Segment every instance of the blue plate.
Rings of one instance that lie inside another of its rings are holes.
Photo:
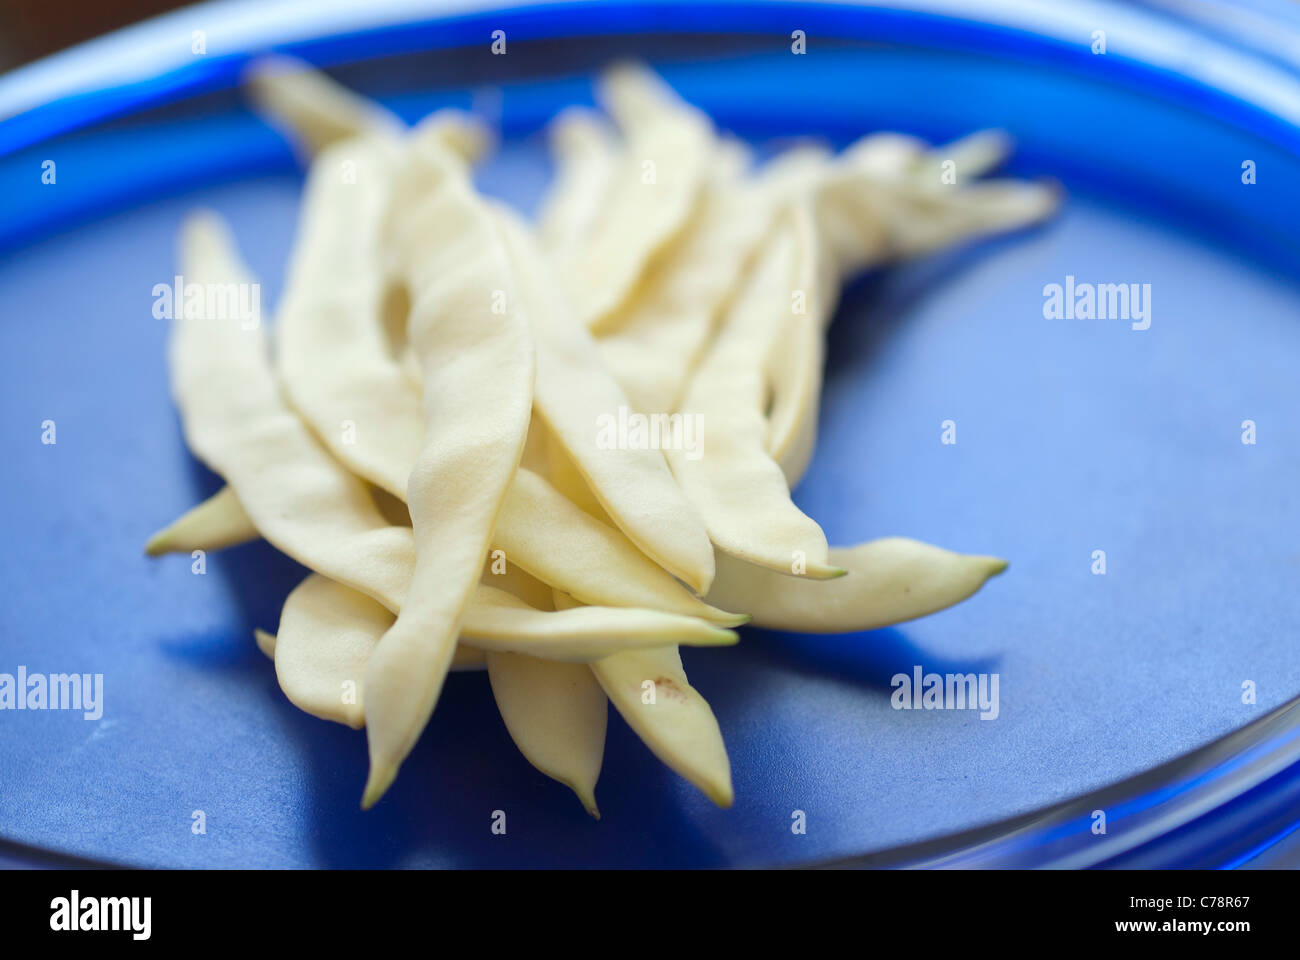
[[[414,22],[405,3],[380,4],[359,20],[249,21],[245,4],[188,10],[0,83],[0,108],[24,110],[0,127],[2,431],[0,673],[103,673],[103,718],[53,711],[0,712],[0,835],[23,849],[148,866],[762,866],[874,856],[876,862],[945,862],[939,851],[1018,829],[1014,856],[948,862],[1090,863],[1134,849],[1282,776],[1296,748],[1294,709],[1266,715],[1300,693],[1299,525],[1300,403],[1300,244],[1300,73],[1283,48],[1237,31],[1211,33],[1142,9],[1114,4],[990,5],[978,21],[937,1],[893,6],[597,3],[465,11],[440,21]],[[761,145],[810,134],[841,144],[882,127],[941,141],[982,127],[1005,127],[1019,142],[1010,173],[1059,178],[1069,198],[1053,224],[866,277],[849,288],[832,331],[818,452],[795,499],[840,544],[896,533],[1012,560],[1010,570],[966,604],[900,628],[835,638],[748,631],[738,649],[684,651],[690,678],[714,705],[732,757],[737,804],[720,811],[658,763],[614,715],[597,795],[604,819],[592,822],[567,790],[534,771],[510,743],[482,674],[452,677],[427,732],[388,797],[367,815],[357,809],[366,766],[364,736],[301,714],[284,699],[251,631],[275,628],[282,600],[304,571],[262,543],[211,556],[201,577],[185,558],[144,559],[145,537],[219,486],[186,452],[166,384],[163,323],[151,317],[153,284],[171,280],[177,224],[199,203],[228,216],[271,304],[279,293],[302,181],[285,145],[241,106],[230,85],[250,55],[272,48],[305,54],[412,120],[437,105],[474,106],[499,118],[504,146],[480,176],[481,187],[531,211],[550,173],[540,128],[564,104],[591,101],[590,75],[612,56],[640,55],[723,126]],[[999,674],[1000,715],[891,709],[889,677],[913,670]],[[1045,317],[1044,287],[1081,282],[1150,284],[1151,324]],[[1295,827],[1291,813],[1243,847],[1171,848],[1144,863],[1240,863]],[[1137,775],[1138,787],[1106,795],[1109,833],[1092,833],[1089,804],[1032,813]],[[190,28],[201,21],[211,54],[189,55]],[[1232,733],[1191,769],[1176,759]],[[510,37],[507,57],[489,54],[492,29]],[[808,54],[790,52],[794,29],[807,31]],[[508,814],[506,836],[489,831],[496,809]],[[1107,53],[1093,53],[1093,29],[1106,29]],[[791,832],[793,811],[806,812],[807,834]],[[956,422],[956,444],[940,442],[945,420]]]

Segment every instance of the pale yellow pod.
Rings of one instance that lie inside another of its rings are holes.
[[[224,485],[220,490],[153,535],[146,544],[145,551],[148,556],[157,556],[168,553],[198,550],[215,551],[258,539],[261,535],[248,517],[232,488]]]
[[[419,366],[419,362],[409,344],[406,344],[400,353],[399,364],[403,373],[415,389],[417,396],[422,389],[422,373]]]
[[[389,604],[399,603],[409,580],[411,531],[388,525],[377,509],[365,483],[340,467],[285,405],[272,375],[262,328],[243,319],[183,315],[173,322],[169,345],[172,386],[187,442],[194,454],[225,479],[252,525],[274,546],[306,566]],[[181,268],[188,282],[222,287],[254,282],[238,258],[228,230],[215,215],[203,214],[189,218],[182,233]]]
[[[810,462],[815,445],[824,367],[824,329],[835,309],[839,294],[839,265],[826,250],[811,201],[792,201],[780,228],[790,230],[795,249],[795,289],[803,293],[802,309],[792,314],[785,323],[778,324],[765,360],[765,370],[771,394],[766,439],[767,452],[779,465],[791,490],[796,486]]]
[[[416,563],[402,611],[370,657],[365,680],[371,703],[366,719],[371,768],[361,805],[368,808],[384,794],[430,717],[451,662],[459,624],[480,577],[497,516],[522,453],[532,405],[535,353],[527,306],[518,295],[509,256],[491,212],[471,187],[462,165],[442,149],[411,149],[393,212],[394,242],[413,300],[408,334],[424,375],[425,439],[407,487],[416,548]]]
[[[755,626],[807,633],[843,633],[870,630],[921,617],[953,605],[973,595],[990,578],[1006,570],[1007,562],[996,557],[960,554],[911,539],[891,537],[830,551],[830,561],[848,571],[848,575],[832,582],[812,582],[784,576],[720,555],[718,561],[718,576],[708,598],[712,601],[751,611]]]
[[[525,757],[539,771],[571,788],[592,817],[600,817],[593,792],[602,766],[608,712],[606,697],[587,666],[492,651],[485,656],[493,694],[510,736]]]
[[[871,138],[866,138],[845,150],[845,161],[856,171],[884,179],[904,180],[915,189],[925,192],[941,192],[954,186],[963,187],[1000,165],[1012,152],[1011,138],[1002,130],[984,130],[975,132],[950,143],[934,147],[921,143],[913,155],[900,163],[891,158],[872,156]]]
[[[1059,206],[1059,190],[1055,185],[1012,180],[989,180],[977,182],[944,198],[921,216],[914,216],[909,209],[897,218],[894,231],[896,247],[900,256],[917,256],[971,237],[1015,229],[1041,221],[1052,215]],[[916,207],[925,209],[926,203],[918,199]]]
[[[702,603],[642,554],[617,529],[586,514],[538,474],[522,468],[509,490],[481,581],[509,591],[540,610],[550,604],[550,584],[590,596],[596,605],[661,609],[727,626],[746,622],[747,616],[730,614]],[[314,528],[297,524],[277,526],[275,539],[310,569],[330,565],[342,571],[340,579],[373,598],[395,613],[400,610],[409,587],[416,554],[410,526],[381,526],[389,522],[376,514],[356,513],[356,504],[322,497],[321,510],[350,515],[354,525],[365,524],[387,546],[382,554],[361,553],[353,566],[344,565],[314,535]],[[219,538],[231,530],[253,526],[235,497],[221,497],[222,517],[213,520],[205,532]],[[320,461],[314,468],[347,478],[347,472],[333,461]],[[196,539],[194,549],[211,549],[209,541]],[[524,571],[519,556],[536,571],[535,577]],[[602,576],[596,583],[589,579],[595,571]]]
[[[798,288],[807,291],[807,311],[779,329],[768,356],[768,377],[772,395],[767,446],[793,488],[806,470],[814,446],[824,358],[822,333],[834,315],[841,277],[887,258],[913,255],[963,240],[972,235],[1019,227],[1048,216],[1057,203],[1053,189],[1042,185],[1004,182],[966,184],[1002,161],[1010,150],[1009,139],[999,131],[984,131],[931,150],[923,142],[896,134],[875,134],[850,146],[835,163],[811,164],[783,179],[782,188],[796,217],[792,223],[802,255]],[[945,181],[945,173],[956,171],[957,183]]]
[[[771,211],[755,191],[733,182],[715,184],[704,194],[684,234],[651,265],[637,294],[618,312],[599,342],[600,357],[626,392],[633,410],[645,414],[670,414],[678,411],[684,385],[698,364],[716,328],[721,310],[737,285],[745,265],[771,221]]]
[[[754,179],[743,177],[750,158],[724,141],[719,147],[708,186],[684,231],[650,266],[635,296],[612,317],[599,342],[602,358],[628,394],[634,408],[644,414],[671,413],[679,410],[684,388],[697,367],[719,323],[721,312],[738,289],[746,268],[780,210],[792,196],[806,195],[830,168],[830,153],[818,147],[799,146],[768,162]]]
[[[493,543],[504,550],[506,558],[538,578],[595,605],[640,607],[700,618],[731,627],[747,621],[745,616],[732,614],[701,602],[646,556],[617,529],[596,519],[554,489],[545,479],[526,469],[519,469],[502,508]],[[562,539],[556,540],[555,532],[562,532]]]
[[[894,132],[877,132],[862,137],[845,148],[839,158],[838,164],[868,178],[893,182],[903,180],[919,163],[929,147],[926,142],[918,138]]]
[[[254,638],[259,650],[270,659],[274,660],[274,654],[276,643],[276,639],[275,635],[255,627],[254,632]]]
[[[499,205],[496,210],[512,263],[517,292],[528,305],[538,353],[534,408],[568,455],[607,515],[644,553],[699,594],[706,592],[713,576],[713,553],[705,527],[677,484],[660,450],[621,443],[603,427],[629,408],[627,396],[603,365],[591,334],[576,321],[566,302],[556,294],[553,275],[523,224],[514,213]]]
[[[783,471],[766,450],[767,351],[780,323],[790,323],[798,300],[797,283],[799,250],[792,231],[779,224],[770,233],[737,298],[728,309],[716,340],[691,380],[682,403],[682,415],[699,418],[704,440],[696,457],[677,449],[667,451],[668,460],[683,490],[703,516],[711,539],[720,549],[746,561],[786,574],[821,579],[843,574],[828,562],[826,538],[820,527],[793,504]]]
[[[400,160],[383,141],[356,139],[334,145],[317,159],[308,188],[301,244],[279,326],[278,357],[287,393],[339,460],[356,472],[402,499],[423,435],[420,395],[385,348],[378,315],[382,293],[379,283],[368,280],[378,268],[377,207],[391,192],[390,179]],[[616,407],[625,400],[600,364],[587,334],[558,305],[552,305],[537,263],[517,224],[507,224],[513,268],[528,284],[521,288],[537,327],[548,334],[538,407],[559,426],[609,504],[611,513],[641,537],[643,547],[702,591],[711,579],[713,558],[707,537],[657,451],[597,449],[593,408]],[[555,550],[539,575],[568,587],[569,579],[553,574],[554,561],[569,555],[562,532],[553,532]],[[436,151],[441,132],[435,115],[415,148]],[[340,184],[333,167],[351,161],[355,183]],[[392,590],[374,595],[396,610]]]
[[[733,796],[729,763],[718,723],[706,701],[688,682],[681,662],[678,647],[672,646],[617,654],[590,664],[591,672],[627,722],[661,761],[700,789],[721,806],[730,806]],[[641,700],[647,693],[644,683],[648,680],[654,685],[656,705],[661,682],[664,694],[671,696],[662,710],[652,710]],[[556,589],[552,597],[558,610],[573,610],[581,607],[576,598]],[[562,492],[570,494],[571,475],[566,479],[554,477]]]
[[[243,83],[256,108],[308,158],[334,142],[367,133],[399,138],[405,129],[403,122],[388,110],[336,83],[324,73],[299,60],[284,56],[273,56],[257,60],[244,72]]]
[[[372,136],[343,139],[324,149],[312,163],[306,185],[296,243],[288,271],[287,285],[276,315],[276,366],[287,398],[334,456],[353,472],[403,500],[408,476],[419,450],[424,431],[419,393],[401,373],[399,361],[388,353],[381,316],[388,290],[380,237],[402,155],[395,142]]]
[[[718,807],[731,807],[734,797],[729,760],[718,723],[706,700],[688,681],[676,646],[627,652],[597,660],[589,668],[615,708],[659,760],[706,794]],[[572,607],[573,600],[557,592],[557,608]]]
[[[167,527],[152,536],[146,545],[146,555],[154,556],[196,550],[216,551],[261,538],[261,534],[255,527],[230,486],[223,486],[217,492],[188,511]],[[386,524],[411,527],[405,503],[373,486],[369,491]]]
[[[274,656],[278,681],[287,698],[306,713],[358,729],[365,725],[364,686],[366,670],[372,651],[394,620],[393,614],[369,597],[317,574],[311,574],[289,594],[284,605],[274,647]]]
[[[538,472],[545,472],[549,461],[549,443],[550,433],[546,426],[534,409],[530,422],[520,463],[521,467]]]
[[[550,479],[557,489],[564,491],[564,495],[591,516],[610,526],[614,525],[560,441],[541,421],[537,419],[536,424],[540,429],[538,434],[544,438],[545,459],[530,469]]]
[[[528,654],[550,660],[584,663],[629,649],[641,649],[668,645],[721,646],[737,643],[737,634],[699,619],[648,609],[588,606],[557,612],[541,612],[505,590],[481,583],[475,591],[475,602],[469,606],[461,625],[461,637],[471,645],[486,650]]]
[[[275,660],[278,681],[287,698],[305,712],[322,719],[333,720],[357,729],[365,724],[364,694],[366,667],[373,650],[395,619],[391,612],[359,592],[313,572],[292,591],[284,603],[278,635],[272,636],[258,630],[259,647]],[[485,652],[459,643],[451,669],[461,671],[486,669]]]
[[[521,654],[495,652],[485,656],[494,698],[513,741],[528,761],[540,771],[572,788],[592,817],[600,818],[593,796],[603,757],[607,719],[606,698],[587,666],[544,660]],[[485,574],[484,582],[496,582],[541,611],[554,611],[552,590],[512,565],[495,574]]]
[[[999,192],[986,200],[983,185],[965,185],[1002,161],[1010,151],[1009,139],[1000,131],[984,131],[932,150],[920,140],[896,134],[873,134],[851,145],[835,162],[814,160],[782,177],[780,186],[796,219],[791,224],[802,252],[798,288],[807,291],[807,310],[779,328],[767,361],[772,400],[769,416],[768,451],[782,468],[792,488],[805,472],[813,451],[824,361],[822,333],[834,315],[841,277],[885,258],[921,252],[964,239],[971,234],[1021,226],[1047,215],[1054,202],[1050,191],[1040,185],[1018,184],[1010,198]],[[959,178],[955,184],[944,181],[948,162]]]
[[[409,142],[468,160],[477,155],[485,136],[471,116],[453,111],[439,111],[420,123],[406,141],[371,134],[347,138],[325,147],[312,162],[304,194],[297,238],[276,323],[277,369],[288,399],[335,457],[356,474],[405,501],[407,480],[424,438],[420,391],[403,372],[401,357],[394,354],[386,324],[395,279],[389,277],[385,230],[394,187]]]
[[[919,255],[985,233],[1012,229],[1042,220],[1053,213],[1059,202],[1059,192],[1053,185],[1011,180],[980,181],[975,179],[1002,161],[1011,149],[1008,137],[999,131],[982,131],[942,147],[929,148],[920,141],[891,134],[867,137],[847,149],[830,170],[813,185],[819,223],[842,274],[851,273],[881,261]]]
[[[710,122],[703,114],[683,102],[653,74],[639,68],[624,68],[607,73],[598,83],[597,96],[613,116],[623,136],[624,148],[600,204],[601,213],[578,251],[557,260],[579,319],[596,332],[617,308],[631,296],[650,260],[684,227],[700,194],[714,137]]]
[[[459,160],[469,168],[481,162],[495,147],[494,133],[482,118],[472,113],[452,108],[445,108],[434,111],[422,118],[409,129],[408,141],[418,145],[427,143]]]
[[[548,585],[529,574],[516,564],[508,560],[503,550],[495,548],[490,552],[481,581],[484,584],[498,588],[512,594],[529,605],[539,610],[553,610],[552,588]]]
[[[561,112],[548,126],[548,135],[556,172],[553,182],[544,197],[537,218],[536,230],[539,243],[548,254],[559,260],[574,256],[590,236],[603,212],[604,197],[618,166],[621,146],[615,133],[604,118],[590,109],[571,107]]]

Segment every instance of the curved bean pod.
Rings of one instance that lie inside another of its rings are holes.
[[[717,579],[708,599],[752,611],[754,626],[806,633],[843,633],[870,630],[913,619],[947,608],[973,595],[991,577],[1002,573],[1008,562],[996,557],[960,554],[911,539],[888,537],[846,548],[831,548],[830,560],[849,572],[842,580],[819,583],[783,576],[719,555]]]
[[[706,700],[688,682],[677,646],[620,653],[591,663],[591,671],[615,708],[659,760],[698,788],[720,807],[730,807],[734,800],[730,763],[717,720]],[[557,591],[556,604],[558,609],[572,608],[575,602]]]
[[[277,634],[273,636],[258,630],[260,647],[274,659],[278,682],[291,703],[309,714],[360,729],[365,723],[364,694],[366,668],[373,649],[394,621],[394,615],[378,603],[355,590],[313,572],[300,583],[285,601]],[[459,643],[451,669],[459,672],[486,668],[484,651]]]
[[[148,556],[157,556],[168,553],[198,550],[215,551],[258,539],[261,535],[244,510],[232,488],[225,486],[149,538],[144,549]]]
[[[536,227],[539,244],[558,261],[576,256],[594,229],[602,212],[602,202],[617,168],[620,146],[616,134],[599,114],[588,109],[572,107],[561,112],[550,124],[548,130],[550,146],[556,169],[555,177],[542,202]]]
[[[537,374],[534,395],[535,410],[571,459],[608,516],[646,555],[700,594],[706,593],[713,576],[713,553],[705,527],[678,486],[661,452],[656,449],[627,448],[601,443],[600,415],[614,418],[629,405],[626,396],[602,363],[592,336],[574,318],[566,304],[552,293],[551,277],[525,226],[509,210],[497,207],[498,222],[510,256],[519,295],[528,305],[537,345]]]
[[[601,818],[593,793],[603,760],[607,720],[607,699],[590,670],[583,665],[557,662],[516,654],[491,651],[486,656],[488,676],[500,714],[514,743],[537,770],[571,788],[593,818]]]
[[[372,704],[366,726],[372,764],[361,804],[370,808],[388,788],[432,713],[453,655],[458,628],[483,567],[495,523],[523,449],[532,405],[535,351],[526,305],[517,298],[510,261],[489,210],[472,190],[462,166],[446,152],[424,146],[411,152],[394,221],[408,287],[414,292],[408,335],[424,375],[425,440],[407,486],[417,557],[408,594],[396,621],[376,646],[367,666],[366,681]],[[505,310],[495,311],[496,291],[504,292]]]
[[[543,613],[507,592],[482,583],[476,588],[475,603],[468,609],[461,626],[461,635],[470,645],[484,650],[526,654],[550,660],[585,663],[628,649],[640,649],[671,645],[720,646],[737,643],[737,634],[699,619],[647,609],[585,606],[559,612]]]
[[[712,542],[727,553],[772,570],[821,580],[843,574],[827,561],[828,546],[822,529],[794,505],[782,470],[766,451],[768,425],[764,413],[767,398],[766,351],[779,324],[788,322],[795,305],[799,250],[790,231],[782,227],[788,215],[769,235],[738,296],[728,310],[718,336],[688,385],[681,414],[700,418],[704,440],[702,454],[692,457],[684,450],[667,450],[668,461],[683,489],[702,514]]]
[[[697,198],[705,175],[713,134],[711,124],[703,114],[684,103],[653,74],[638,68],[626,67],[608,71],[599,81],[597,94],[617,123],[624,138],[624,147],[599,205],[602,212],[579,249],[558,259],[577,316],[592,330],[597,332],[612,314],[630,296],[648,263],[686,224]]]
[[[394,138],[402,136],[405,125],[390,111],[338,84],[322,72],[297,59],[285,56],[272,56],[255,61],[244,73],[243,83],[256,108],[293,143],[298,147],[300,154],[310,157],[334,142],[366,133],[375,133]]]

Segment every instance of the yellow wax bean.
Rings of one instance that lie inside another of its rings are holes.
[[[214,551],[258,539],[260,535],[230,487],[225,486],[212,496],[191,509],[151,537],[145,547],[146,555],[154,556],[175,552],[190,552],[194,550]]]
[[[404,127],[400,119],[384,108],[336,83],[326,75],[293,58],[277,56],[260,59],[253,63],[244,74],[243,82],[255,106],[297,146],[308,158],[336,141],[366,133],[376,133],[394,138],[401,137]]]
[[[702,595],[713,578],[713,553],[705,527],[679,488],[660,450],[602,442],[601,417],[614,420],[629,406],[626,395],[603,365],[591,334],[576,322],[565,301],[555,296],[551,275],[525,227],[512,212],[497,208],[498,221],[510,255],[519,294],[528,304],[537,346],[537,374],[534,398],[535,410],[565,450],[610,519],[650,558]]]
[[[532,404],[535,352],[527,305],[519,299],[508,254],[490,210],[473,191],[461,163],[429,144],[410,150],[395,208],[396,244],[413,303],[409,324],[410,341],[423,371],[424,442],[406,487],[416,546],[416,561],[409,592],[397,619],[376,647],[367,665],[366,684],[373,704],[366,719],[371,768],[361,805],[370,807],[384,794],[430,717],[452,659],[459,624],[481,574],[496,519],[522,452]]]
[[[604,196],[617,169],[620,147],[616,134],[600,115],[590,110],[571,107],[559,114],[548,127],[550,145],[556,168],[556,176],[543,201],[536,228],[539,243],[548,254],[559,260],[574,257],[596,228],[603,211]]]
[[[578,250],[558,260],[579,319],[596,332],[632,293],[651,260],[686,225],[698,197],[707,169],[714,134],[707,118],[681,101],[659,79],[639,68],[624,67],[610,71],[601,78],[597,93],[616,120],[625,143],[599,205],[601,215]]]
[[[461,635],[470,645],[486,650],[521,653],[553,660],[584,663],[625,650],[681,644],[705,646],[732,645],[738,640],[735,633],[696,618],[649,609],[586,606],[561,612],[543,613],[506,591],[481,583],[462,623]]]
[[[718,336],[688,386],[681,411],[684,416],[699,417],[704,447],[697,457],[677,448],[667,452],[668,460],[684,491],[703,516],[712,541],[722,550],[751,563],[793,575],[822,579],[842,575],[827,559],[827,543],[821,528],[794,505],[782,470],[766,451],[766,348],[778,324],[788,323],[798,302],[797,283],[799,248],[785,218],[772,230],[736,301],[729,307]]]
[[[494,699],[513,742],[538,771],[570,787],[590,814],[598,820],[600,816],[594,794],[603,759],[608,711],[606,697],[587,666],[539,659],[525,655],[490,651],[485,658]]]
[[[822,583],[786,577],[719,554],[718,575],[708,599],[752,611],[754,626],[810,633],[841,633],[875,629],[926,615],[956,604],[974,594],[989,578],[1006,570],[1007,562],[996,557],[959,554],[911,539],[891,537],[830,551],[830,561],[849,572],[844,578]]]
[[[730,807],[734,798],[729,760],[718,723],[706,700],[689,684],[676,646],[620,653],[591,663],[591,670],[609,699],[631,727],[659,760],[701,790],[719,807]],[[556,606],[562,609],[573,604],[572,599],[557,593]]]

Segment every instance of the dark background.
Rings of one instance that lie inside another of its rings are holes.
[[[60,0],[5,0],[0,5],[0,73],[59,50],[152,16],[188,5],[170,0]]]

